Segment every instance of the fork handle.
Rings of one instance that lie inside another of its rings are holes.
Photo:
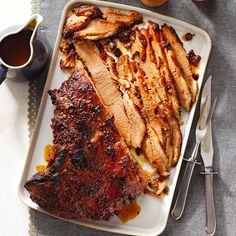
[[[216,220],[214,203],[213,186],[213,176],[210,172],[209,174],[205,174],[205,184],[206,202],[206,232],[210,235],[214,235],[216,228]]]
[[[185,205],[189,187],[192,175],[196,162],[197,161],[188,161],[182,180],[177,197],[176,201],[171,214],[173,218],[177,220],[181,217],[184,210]]]

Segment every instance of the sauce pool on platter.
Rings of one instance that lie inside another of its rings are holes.
[[[52,146],[51,144],[47,144],[44,148],[44,160],[46,163],[46,165],[44,164],[37,165],[35,169],[36,169],[37,173],[38,172],[44,171],[47,167],[47,165],[51,158],[52,152]]]
[[[127,223],[128,221],[133,219],[137,217],[141,211],[141,207],[136,203],[138,202],[134,202],[130,204],[123,207],[118,216],[118,217],[121,221],[123,223]]]

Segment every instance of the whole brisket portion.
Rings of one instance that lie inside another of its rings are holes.
[[[65,81],[59,89],[49,91],[52,101],[55,106],[54,115],[51,126],[53,130],[53,157],[48,166],[47,170],[36,174],[25,184],[25,188],[29,191],[31,199],[39,205],[44,210],[61,217],[69,219],[87,218],[95,220],[108,220],[115,214],[119,213],[123,206],[135,200],[143,191],[147,184],[147,177],[132,157],[123,139],[117,129],[114,122],[114,118],[102,103],[87,74],[80,69],[76,69],[72,77]]]

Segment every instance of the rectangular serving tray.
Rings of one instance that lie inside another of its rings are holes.
[[[200,91],[211,48],[211,40],[209,36],[204,30],[174,18],[127,5],[123,5],[109,2],[80,0],[80,1],[73,0],[66,4],[63,11],[53,53],[50,67],[40,106],[31,143],[29,149],[27,158],[19,187],[19,197],[26,205],[32,208],[48,214],[37,206],[30,198],[28,193],[24,188],[24,183],[36,173],[35,167],[44,162],[43,157],[43,151],[46,144],[52,143],[52,131],[50,126],[54,108],[47,93],[48,89],[59,88],[62,82],[67,79],[66,75],[60,68],[59,64],[60,60],[59,49],[64,22],[69,11],[74,5],[89,4],[96,5],[102,9],[109,7],[120,10],[125,11],[133,10],[139,12],[143,15],[145,21],[151,20],[160,24],[166,23],[174,27],[179,37],[188,32],[196,34],[192,40],[184,43],[186,51],[192,49],[201,56],[200,66],[198,71],[199,75],[198,83]],[[167,222],[174,192],[178,178],[191,127],[197,103],[199,96],[197,96],[197,100],[193,106],[190,113],[182,111],[182,119],[185,124],[181,127],[183,139],[181,155],[177,166],[171,170],[168,182],[170,189],[169,195],[161,199],[157,199],[151,196],[145,195],[136,200],[141,207],[141,212],[139,216],[125,224],[121,223],[117,217],[113,217],[110,221],[72,220],[67,221],[89,227],[107,231],[133,235],[141,235],[145,236],[158,235],[165,229]]]

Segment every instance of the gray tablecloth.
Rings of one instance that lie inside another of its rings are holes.
[[[236,0],[209,0],[204,3],[195,3],[190,0],[168,0],[167,4],[159,8],[152,8],[152,10],[177,18],[195,25],[204,29],[209,33],[213,44],[212,50],[206,74],[207,75],[213,74],[213,95],[218,97],[217,105],[213,120],[215,157],[214,164],[215,170],[219,171],[219,175],[215,177],[214,187],[217,219],[217,235],[236,235],[236,171],[236,121],[236,29]],[[190,235],[195,236],[204,235],[205,219],[205,206],[204,177],[199,175],[200,167],[197,167],[194,172],[192,181],[189,192],[186,208],[182,219],[177,222],[170,217],[166,228],[162,235]],[[81,235],[116,235],[90,229],[62,221],[37,212],[35,214],[35,227],[37,235],[52,236]],[[63,7],[67,1],[63,0],[52,1],[48,0],[41,0],[40,11],[44,17],[43,30],[46,34],[52,47],[54,44],[61,14]],[[133,5],[143,8],[147,8],[137,0],[117,0],[116,2]],[[192,149],[194,141],[194,134],[192,131],[186,154],[187,157]]]

